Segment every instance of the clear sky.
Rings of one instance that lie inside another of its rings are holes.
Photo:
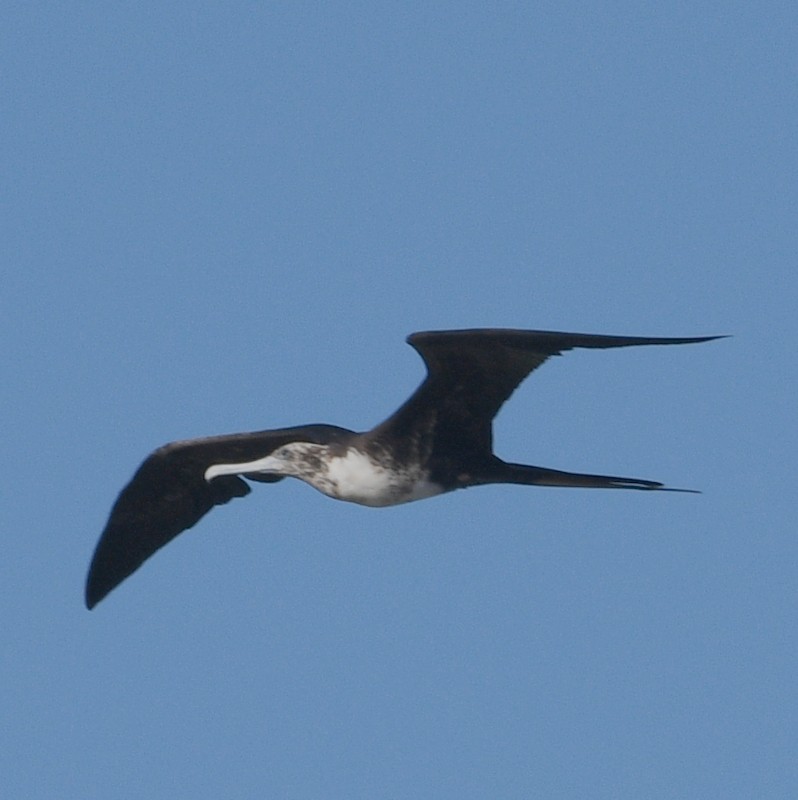
[[[29,800],[548,798],[793,798],[798,796],[797,714],[796,293],[798,12],[793,3],[299,2],[9,3],[0,26],[2,218],[2,387],[0,782],[4,796]],[[655,336],[734,335],[702,346],[570,353],[547,364],[517,391],[496,422],[496,451],[506,459],[558,468],[635,476],[702,490],[701,495],[512,487],[484,487],[382,511],[332,501],[297,481],[255,487],[252,496],[218,509],[162,551],[90,613],[81,602],[86,566],[116,494],[151,449],[173,439],[317,421],[366,430],[393,411],[423,378],[423,364],[402,339],[418,329],[496,326]]]

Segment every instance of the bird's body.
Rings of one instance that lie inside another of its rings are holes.
[[[355,441],[346,446],[297,442],[284,445],[274,454],[259,460],[237,464],[212,466],[205,472],[206,481],[227,474],[279,474],[299,478],[332,498],[372,507],[382,507],[400,504],[433,496],[447,491],[442,485],[430,481],[429,471],[420,459],[402,463],[393,459],[387,450],[360,449]]]
[[[428,375],[413,395],[390,418],[364,434],[329,425],[312,425],[173,442],[155,451],[144,462],[117,499],[93,557],[86,588],[86,602],[90,609],[175,535],[192,526],[214,506],[251,492],[246,480],[269,483],[296,476],[332,498],[374,507],[397,505],[462,488],[493,483],[604,488],[666,489],[661,483],[649,480],[568,472],[504,462],[492,452],[492,420],[503,403],[526,376],[549,357],[576,347],[595,348],[693,343],[721,337],[659,338],[603,336],[537,331],[482,329],[417,333],[407,339],[427,363]]]

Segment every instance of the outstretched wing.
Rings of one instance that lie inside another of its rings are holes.
[[[608,348],[645,345],[667,345],[703,342],[722,337],[661,338],[609,336],[559,332],[500,329],[471,329],[467,330],[421,332],[412,334],[407,340],[420,354],[428,369],[428,376],[410,399],[377,429],[397,435],[406,435],[419,426],[433,426],[443,441],[455,441],[484,453],[491,448],[491,422],[502,405],[525,378],[550,357],[575,348]]]
[[[299,441],[326,443],[339,437],[345,431],[331,426],[307,426],[295,428],[203,438],[172,443],[157,449],[144,461],[117,499],[95,550],[87,578],[85,597],[87,607],[91,609],[153,554],[183,531],[193,526],[215,506],[246,495],[251,491],[247,483],[237,476],[220,476],[209,482],[205,480],[205,471],[214,464],[242,462],[264,457],[288,442]],[[251,479],[265,482],[279,481],[280,476],[252,475]]]

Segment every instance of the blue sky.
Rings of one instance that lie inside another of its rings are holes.
[[[89,3],[10,5],[2,23],[2,218],[3,526],[0,774],[8,797],[119,800],[134,798],[765,798],[796,797],[796,356],[796,12],[792,4],[512,3]],[[264,487],[214,512],[164,550],[90,613],[81,605],[85,570],[112,502],[145,454],[167,440],[320,421],[365,430],[389,414],[422,379],[423,364],[402,339],[416,329],[503,326],[639,335],[734,334],[730,340],[683,347],[570,353],[547,364],[517,391],[496,422],[496,452],[510,460],[560,468],[636,476],[703,490],[701,496],[491,486],[382,511],[335,503],[295,480]]]

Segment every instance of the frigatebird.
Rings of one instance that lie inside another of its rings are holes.
[[[411,397],[390,417],[370,431],[360,433],[332,425],[321,424],[183,440],[164,445],[149,455],[117,498],[93,556],[86,585],[85,602],[90,609],[172,539],[195,524],[215,506],[250,493],[248,481],[271,483],[290,477],[299,478],[330,497],[372,507],[391,506],[477,485],[500,484],[680,491],[651,480],[571,472],[505,462],[493,453],[492,421],[504,402],[527,375],[551,357],[575,348],[601,348],[698,343],[723,337],[648,338],[504,329],[473,329],[413,333],[406,340],[424,359],[428,375]]]

